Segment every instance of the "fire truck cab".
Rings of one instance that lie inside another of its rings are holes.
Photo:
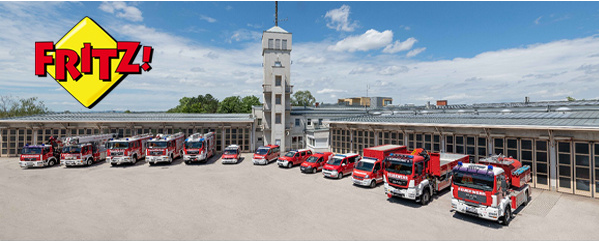
[[[515,159],[497,155],[479,160],[478,164],[459,163],[453,170],[453,178],[451,190],[452,196],[451,204],[452,210],[461,213],[476,216],[484,219],[497,221],[504,225],[508,225],[512,218],[513,211],[522,205],[527,205],[530,199],[531,190],[528,184],[531,180],[530,165],[522,166],[521,162]]]
[[[117,139],[112,139],[108,141],[107,145],[108,151],[107,155],[106,162],[111,163],[112,166],[121,165],[119,164],[128,163],[135,164],[139,160],[145,157],[146,151],[147,141],[152,138],[152,134],[143,134],[130,137]]]
[[[189,136],[185,141],[183,159],[187,165],[195,161],[205,162],[216,153],[215,136],[214,132],[209,132],[204,134],[196,133]]]
[[[178,158],[183,156],[183,150],[185,135],[181,132],[174,134],[159,134],[155,137],[147,141],[146,160],[150,165],[154,165],[160,162],[172,163],[174,159]]]
[[[64,139],[65,146],[63,146],[60,160],[60,164],[66,167],[75,166],[80,166],[85,165],[90,166],[94,163],[106,159],[107,151],[104,144],[111,138],[115,137],[115,134],[100,134],[98,135],[82,136],[68,137]]]
[[[348,153],[342,155],[340,154],[334,155],[325,165],[322,172],[325,178],[326,177],[342,179],[344,175],[351,174],[354,168],[355,163],[361,160],[359,155],[355,153]]]
[[[280,147],[277,145],[268,145],[266,146],[262,146],[257,149],[253,156],[252,160],[254,164],[263,164],[265,165],[269,163],[278,159],[280,155]]]
[[[303,149],[299,150],[293,150],[286,153],[285,155],[278,158],[277,163],[279,167],[285,167],[290,168],[305,161],[308,157],[312,155],[312,151],[309,149]]]
[[[240,147],[237,145],[228,145],[230,146],[226,147],[221,158],[222,159],[221,163],[224,164],[237,164],[240,158]]]
[[[61,143],[57,141],[51,136],[48,142],[51,144],[32,145],[26,144],[23,148],[21,152],[19,164],[24,169],[31,167],[41,167],[52,166],[59,163],[60,155],[60,147]]]
[[[321,171],[326,162],[333,157],[333,153],[331,152],[318,152],[314,154],[313,154],[302,163],[300,167],[300,171],[303,173],[313,173],[313,174],[319,171]]]

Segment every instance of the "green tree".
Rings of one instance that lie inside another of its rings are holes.
[[[261,105],[259,98],[253,95],[249,96],[246,96],[241,100],[243,105],[243,108],[242,113],[251,113],[252,107],[253,106],[257,106]]]
[[[179,100],[179,105],[175,107],[168,110],[167,112],[172,113],[216,113],[218,109],[219,101],[210,94],[204,95],[198,95],[198,97],[184,97]]]
[[[20,99],[16,100],[10,96],[0,96],[0,118],[23,116],[36,115],[48,113],[49,111],[48,109],[42,101],[38,101],[37,97],[32,97],[24,99]]]
[[[576,99],[570,96],[566,97],[567,101],[576,101]]]
[[[241,97],[239,96],[230,96],[221,101],[218,108],[218,113],[242,113],[244,109],[243,103]]]
[[[306,90],[307,91],[298,91],[294,93],[291,99],[291,104],[294,106],[309,106],[313,105],[316,101],[315,97],[313,97],[310,91]]]

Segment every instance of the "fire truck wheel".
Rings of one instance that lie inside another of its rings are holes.
[[[376,186],[376,181],[374,180],[372,180],[370,184],[371,189],[372,188],[375,188]]]
[[[51,159],[50,161],[49,159],[48,166],[54,166],[55,162],[54,163],[54,159]]]
[[[115,163],[111,163],[112,166],[117,166],[117,164]]]
[[[508,226],[511,220],[512,216],[511,209],[508,204],[505,209],[506,209],[504,215],[501,220],[502,221],[502,225],[507,226]]]
[[[343,173],[341,172],[339,172],[337,177],[338,179],[342,179],[343,177]]]
[[[312,171],[313,175],[314,174],[317,172],[316,168],[313,168]]]
[[[423,192],[422,196],[421,197],[421,205],[427,205],[430,200],[430,191],[427,189],[426,188]]]
[[[171,156],[171,157],[169,161],[169,164],[172,164],[174,157],[172,153]]]
[[[93,161],[90,157],[87,161],[87,166],[91,166],[93,163]]]
[[[292,168],[293,164],[292,162],[288,162],[287,168]]]

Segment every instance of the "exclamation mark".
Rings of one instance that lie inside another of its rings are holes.
[[[142,60],[144,63],[142,66],[142,67],[146,72],[151,70],[153,68],[148,64],[151,62],[153,54],[153,48],[150,46],[144,46],[143,49],[143,56]]]

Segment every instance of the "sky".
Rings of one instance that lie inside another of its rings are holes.
[[[527,95],[532,101],[564,100],[569,96],[579,99],[599,99],[599,3],[595,2],[296,2],[284,1],[279,3],[279,26],[293,34],[291,81],[295,91],[309,90],[318,102],[333,103],[339,98],[363,96],[393,97],[393,104],[423,104],[443,99],[453,104],[523,101]],[[118,41],[138,41],[154,48],[151,71],[129,76],[91,110],[96,111],[162,111],[176,106],[180,97],[210,94],[221,100],[232,95],[254,95],[262,98],[262,78],[261,33],[274,25],[274,2],[0,2],[0,94],[22,98],[37,97],[52,111],[88,111],[49,76],[40,78],[34,75],[34,42],[39,41],[57,41],[85,16],[91,17]],[[142,63],[140,53],[134,62]]]

